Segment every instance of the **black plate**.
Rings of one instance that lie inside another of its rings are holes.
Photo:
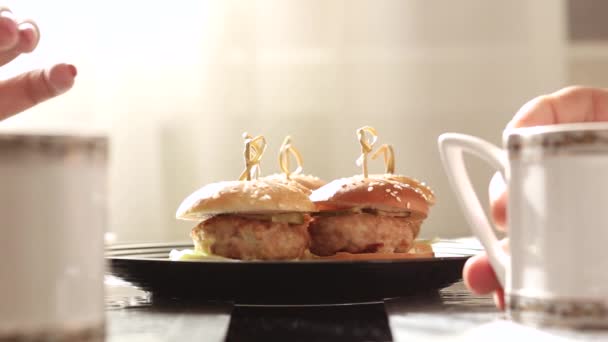
[[[154,299],[180,299],[212,301],[228,301],[240,304],[290,305],[354,303],[368,302],[409,295],[421,292],[436,291],[460,280],[463,265],[468,258],[480,250],[476,247],[456,241],[443,240],[433,245],[436,258],[359,261],[280,261],[276,262],[260,261],[170,261],[167,256],[172,249],[193,248],[190,243],[175,244],[157,243],[109,246],[106,255],[111,273],[152,293]]]

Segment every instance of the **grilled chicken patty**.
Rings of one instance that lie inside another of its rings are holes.
[[[315,217],[309,228],[311,242],[310,251],[318,256],[329,256],[338,252],[361,253],[406,253],[412,246],[414,240],[417,236],[420,229],[421,221],[410,218],[385,216],[365,213],[354,213],[349,215],[321,216]]]
[[[228,258],[247,260],[283,260],[300,258],[309,246],[310,241],[307,228],[311,218],[306,214],[303,224],[293,224],[285,222],[276,222],[235,215],[217,215],[201,223],[191,230],[191,236],[197,249]]]

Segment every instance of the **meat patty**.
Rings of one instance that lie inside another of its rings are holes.
[[[305,215],[305,222],[301,224],[291,224],[283,222],[275,222],[248,218],[232,215],[219,215],[202,222],[192,230],[191,235],[197,249],[207,250],[215,255],[236,259],[247,260],[277,260],[296,259],[302,256],[304,252],[309,246],[310,241],[308,231],[309,216]]]
[[[365,213],[357,213],[345,215],[315,217],[309,228],[311,241],[310,252],[320,256],[329,256],[338,252],[361,253],[405,253],[412,247],[414,239],[417,237],[422,221],[409,218],[384,216]]]

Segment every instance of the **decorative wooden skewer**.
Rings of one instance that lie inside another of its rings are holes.
[[[259,136],[253,137],[244,132],[243,137],[245,141],[244,157],[245,159],[245,170],[241,174],[239,178],[240,181],[256,179],[260,176],[260,167],[259,165],[263,154],[266,148],[266,141],[264,136]]]
[[[385,174],[394,174],[395,170],[395,165],[394,150],[391,144],[382,144],[378,149],[372,156],[371,159],[376,159],[383,152],[385,167]]]
[[[364,126],[357,130],[357,134],[361,148],[361,155],[356,162],[358,166],[362,166],[364,179],[368,177],[368,168],[367,163],[368,159],[367,155],[373,150],[373,146],[377,140],[377,131],[372,127],[368,126]],[[368,139],[367,134],[371,135]]]
[[[303,168],[303,164],[302,157],[299,151],[292,145],[290,136],[287,136],[284,140],[281,146],[279,154],[279,165],[281,170],[289,180],[291,175],[296,175],[302,172]],[[298,166],[293,172],[290,169],[290,156],[293,155]]]

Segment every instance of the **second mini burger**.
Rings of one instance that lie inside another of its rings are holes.
[[[363,175],[337,179],[314,191],[309,198],[316,204],[318,210],[309,228],[311,243],[310,251],[317,256],[330,256],[343,252],[355,254],[380,254],[407,253],[412,249],[419,234],[422,222],[427,218],[430,206],[435,202],[431,191],[424,184],[412,181],[402,182],[403,176],[383,175],[367,176],[367,156],[376,140],[376,131],[370,127],[363,127],[357,131],[362,148],[362,155],[358,163],[363,166]],[[371,141],[365,140],[365,133],[373,134]]]

